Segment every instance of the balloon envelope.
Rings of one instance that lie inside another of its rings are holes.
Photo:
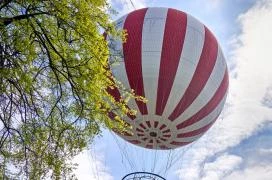
[[[173,149],[191,143],[203,135],[217,119],[224,105],[228,88],[228,73],[226,63],[221,49],[215,37],[208,28],[190,15],[178,10],[167,8],[144,8],[132,12],[116,21],[117,28],[127,30],[127,38],[125,43],[114,40],[110,40],[115,52],[121,52],[123,58],[119,65],[111,66],[112,72],[116,79],[122,82],[125,87],[133,89],[137,95],[145,97],[148,101],[147,104],[136,100],[132,100],[128,103],[129,108],[137,110],[137,117],[126,117],[125,121],[132,125],[132,133],[119,134],[128,142],[147,148],[154,149]],[[111,94],[117,98],[120,93],[113,90]]]

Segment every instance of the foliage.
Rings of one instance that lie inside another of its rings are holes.
[[[109,16],[111,10],[105,0],[15,0],[1,0],[0,5],[0,140],[0,172],[3,177],[24,177],[30,179],[36,179],[51,178],[55,179],[66,178],[73,178],[71,158],[83,150],[100,131],[101,126],[119,129],[126,127],[120,117],[128,113],[133,114],[125,105],[129,97],[134,95],[125,89],[121,93],[126,100],[116,101],[107,92],[108,87],[114,88],[115,84],[108,69],[108,59],[110,54],[105,40],[101,33],[103,31],[116,38],[123,38],[122,33],[115,30]],[[114,121],[110,120],[108,113],[113,112],[117,115]]]

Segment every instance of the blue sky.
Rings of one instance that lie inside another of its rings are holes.
[[[176,163],[166,175],[166,179],[198,180],[245,179],[254,180],[260,179],[265,180],[271,179],[272,175],[272,64],[271,46],[272,38],[271,32],[272,26],[272,0],[192,0],[188,1],[164,0],[132,0],[136,9],[144,7],[156,6],[161,7],[170,7],[184,11],[195,17],[208,26],[218,39],[226,57],[230,72],[230,85],[227,103],[219,119],[207,133],[196,142],[191,145],[173,152]],[[75,162],[80,163],[76,173],[79,179],[119,180],[123,176],[133,170],[142,170],[136,168],[152,168],[154,159],[158,170],[165,162],[166,155],[157,153],[154,157],[154,152],[144,151],[140,148],[128,144],[105,129],[101,137],[96,138],[90,149],[75,158]],[[120,12],[113,20],[125,14],[134,9],[129,0],[111,0],[112,7]],[[126,161],[130,158],[131,162]]]

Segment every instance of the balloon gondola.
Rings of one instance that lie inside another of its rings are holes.
[[[159,175],[153,173],[145,172],[132,172],[134,173],[130,173],[123,177],[122,180],[167,180]]]

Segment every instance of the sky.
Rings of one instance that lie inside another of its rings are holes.
[[[175,180],[230,180],[235,179],[258,180],[269,180],[272,176],[272,61],[271,47],[272,37],[271,31],[272,27],[272,0],[192,0],[188,1],[166,0],[132,0],[133,6],[129,0],[109,0],[109,4],[120,13],[112,18],[116,19],[129,12],[144,7],[170,7],[181,10],[190,14],[198,19],[210,29],[216,36],[222,48],[226,58],[230,75],[230,81],[229,94],[223,111],[217,121],[207,133],[194,143],[190,145],[172,152],[173,158],[176,162],[170,170],[164,174],[166,179]],[[163,165],[165,155],[152,152],[144,152],[132,145],[127,144],[108,130],[103,130],[102,135],[95,140],[88,149],[74,159],[79,165],[75,172],[79,179],[108,180],[119,180],[127,173],[150,166],[147,162],[152,162],[156,159],[156,169]]]

